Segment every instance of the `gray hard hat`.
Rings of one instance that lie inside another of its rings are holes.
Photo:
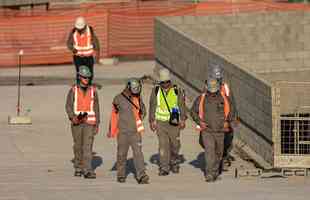
[[[83,77],[89,78],[93,75],[92,74],[89,68],[88,67],[83,65],[84,66],[80,66],[79,69],[79,70],[78,74]]]
[[[141,90],[141,83],[139,79],[137,78],[130,78],[128,81],[127,85],[129,89],[132,94],[140,94]]]
[[[210,67],[209,76],[218,80],[222,80],[224,75],[224,71],[221,65],[219,64],[211,64]]]

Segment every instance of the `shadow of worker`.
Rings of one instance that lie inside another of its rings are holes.
[[[150,163],[154,164],[155,165],[159,166],[160,162],[160,158],[158,153],[153,155],[150,157]],[[186,162],[186,160],[183,154],[181,154],[177,156],[176,163],[178,164],[182,164]]]
[[[103,164],[103,160],[101,156],[96,155],[96,152],[92,152],[92,156],[93,154],[91,164],[93,170],[97,170],[95,169],[97,168]],[[74,165],[74,158],[73,158],[70,160],[73,165]]]
[[[97,168],[103,164],[103,160],[102,157],[98,156],[99,155],[94,155],[92,159],[91,165],[93,170],[97,170],[95,169]]]
[[[205,170],[205,165],[206,167],[205,158],[205,152],[200,152],[197,156],[195,160],[191,161],[189,164],[193,166],[195,168],[196,168],[200,169],[204,174]]]
[[[127,159],[126,164],[126,170],[125,175],[126,173],[126,178],[129,174],[133,174],[136,178],[136,169],[135,167],[133,158],[129,158],[131,159]],[[117,171],[117,163],[116,161],[111,169],[111,171]],[[147,163],[144,163],[145,166],[147,166]]]

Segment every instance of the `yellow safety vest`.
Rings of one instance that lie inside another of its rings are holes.
[[[172,108],[176,108],[179,109],[178,104],[178,96],[175,92],[175,88],[171,87],[173,88],[170,88],[167,94],[165,93],[163,89],[159,88],[158,92],[157,93],[157,105],[155,115],[155,119],[161,121],[169,121],[170,117],[170,114],[166,103],[163,94],[165,95],[165,96],[171,112]]]

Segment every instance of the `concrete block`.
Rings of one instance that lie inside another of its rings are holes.
[[[8,119],[8,124],[11,125],[28,125],[32,124],[32,122],[31,117],[27,116],[9,116]]]

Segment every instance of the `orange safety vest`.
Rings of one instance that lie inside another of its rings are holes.
[[[225,90],[225,87],[221,87],[220,93],[224,100],[224,114],[225,120],[227,120],[230,112],[230,105],[227,94],[227,90]],[[199,104],[199,117],[203,122],[204,118],[204,105],[206,94],[207,93],[203,93],[201,96]],[[200,125],[196,125],[197,132],[198,131],[202,131]]]
[[[74,87],[73,85],[74,99],[74,111],[75,115],[78,115],[85,112],[88,114],[87,117],[86,123],[91,125],[95,125],[96,123],[96,116],[94,110],[94,102],[95,88],[94,86],[90,86],[86,91],[86,94],[81,88],[76,85]]]
[[[114,105],[112,106],[112,110],[110,122],[110,135],[113,139],[114,138],[118,135],[119,131],[118,125],[119,119],[119,114],[116,109]],[[132,111],[133,111],[136,122],[137,132],[141,134],[145,131],[141,118],[139,114],[140,106],[138,97],[132,97],[132,100],[135,105],[138,105],[136,109],[136,107],[132,105]]]
[[[85,32],[81,34],[77,31],[76,30],[73,34],[73,39],[74,43],[73,45],[74,47],[77,51],[76,55],[81,56],[89,56],[93,55],[94,52],[92,42],[92,37],[91,32],[89,26],[87,26]]]

